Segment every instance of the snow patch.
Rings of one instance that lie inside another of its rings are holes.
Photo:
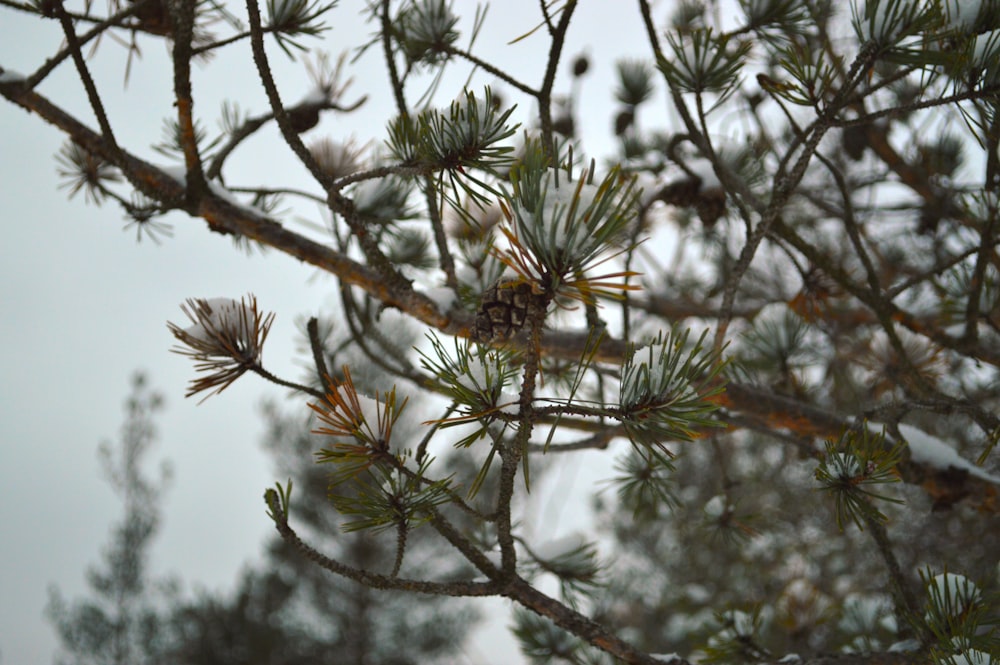
[[[869,19],[865,20],[863,12],[860,12],[861,22],[861,34],[865,41],[873,40],[881,44],[891,43],[902,29],[906,27],[921,10],[922,0],[880,0],[876,5],[874,13]]]
[[[501,568],[502,562],[502,557],[500,552],[493,550],[483,552],[484,555],[490,562],[493,565],[497,568]]]
[[[212,194],[245,213],[257,218],[263,217],[264,213],[259,209],[246,204],[219,183],[215,181],[207,181],[208,188]],[[183,165],[172,165],[166,166],[156,165],[154,166],[182,186],[187,187],[186,179],[188,169]]]
[[[993,665],[997,662],[989,653],[974,649],[969,649],[953,656],[949,659],[956,665]]]
[[[7,84],[24,81],[26,77],[15,70],[8,69],[0,67],[0,84]]]
[[[861,474],[861,468],[860,463],[855,455],[847,453],[834,453],[829,456],[828,467],[837,471],[841,479],[848,479],[856,477]]]
[[[991,65],[995,65],[997,58],[1000,53],[1000,30],[994,30],[978,35],[973,41],[972,55],[970,61],[971,66],[989,69]],[[986,77],[992,82],[989,75]]]
[[[944,573],[934,576],[929,583],[929,595],[942,601],[942,605],[954,611],[956,617],[969,611],[981,598],[981,592],[976,584],[963,575],[952,573]]]
[[[186,168],[181,165],[171,165],[169,166],[158,166],[157,168],[183,186],[186,186]]]
[[[490,392],[500,371],[497,363],[489,363],[485,362],[476,355],[470,355],[467,363],[468,369],[466,374],[456,376],[462,386],[472,391],[487,394]]]
[[[320,106],[328,103],[328,95],[322,88],[315,87],[290,108],[295,108],[301,106]]]
[[[982,0],[947,0],[943,3],[945,14],[947,18],[945,25],[947,30],[956,30],[963,33],[969,33],[977,19],[981,10]]]
[[[914,652],[921,648],[920,643],[914,639],[908,639],[892,644],[888,649],[889,653],[910,652]]]
[[[1000,477],[989,473],[961,457],[956,450],[940,440],[913,426],[900,424],[899,432],[907,443],[913,460],[918,463],[941,469],[955,468],[966,472],[970,475],[1000,486]]]
[[[572,221],[569,217],[569,211],[576,197],[577,188],[579,185],[579,196],[577,207],[578,215],[589,208],[596,198],[598,186],[593,184],[570,182],[561,179],[558,187],[551,187],[546,191],[543,209],[540,214],[542,226],[547,237],[553,238],[554,245],[563,249],[568,245],[567,238]]]
[[[688,161],[687,163],[688,168],[701,180],[701,191],[722,188],[722,184],[716,174],[712,164],[708,159],[701,157]]]
[[[566,536],[541,543],[538,547],[534,547],[532,552],[537,560],[550,561],[567,556],[586,547],[588,543],[582,533],[575,532]]]
[[[708,588],[700,584],[690,583],[684,586],[684,594],[686,598],[695,603],[700,604],[706,604],[712,599],[712,595]]]
[[[244,301],[220,297],[219,298],[199,299],[199,303],[204,303],[209,311],[207,315],[200,315],[201,308],[196,309],[199,313],[199,321],[183,330],[187,335],[205,342],[210,342],[217,337],[208,330],[220,331],[227,330],[244,330],[243,321],[249,322],[254,320],[254,312],[252,306]]]
[[[436,306],[440,312],[448,312],[454,304],[456,299],[456,294],[453,289],[446,287],[432,287],[424,291],[424,295],[430,299]]]
[[[704,505],[703,510],[709,518],[718,519],[723,515],[726,509],[726,498],[722,495],[717,495],[713,497]]]
[[[738,610],[732,610],[724,615],[731,623],[730,629],[736,636],[747,637],[752,636],[754,632],[754,621],[753,616],[745,612]]]
[[[247,207],[231,192],[215,181],[208,181],[208,186],[211,192],[216,196],[224,200],[235,207],[250,210],[258,215],[260,211]]]
[[[512,416],[517,416],[520,412],[520,396],[508,391],[502,391],[498,403],[501,412]]]

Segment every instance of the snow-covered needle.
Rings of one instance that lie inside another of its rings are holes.
[[[196,371],[208,373],[191,382],[186,397],[207,390],[213,390],[212,395],[221,392],[248,370],[260,367],[262,348],[274,318],[274,313],[264,314],[258,310],[255,296],[251,295],[239,300],[227,298],[189,299],[180,307],[193,324],[185,328],[168,321],[168,327],[181,345],[172,349],[176,353],[187,356],[194,360]]]

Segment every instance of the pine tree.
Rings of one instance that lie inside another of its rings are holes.
[[[167,653],[169,662],[223,665],[317,665],[323,663],[364,663],[370,665],[408,665],[451,662],[462,651],[465,635],[475,627],[478,615],[467,602],[446,598],[419,599],[412,596],[381,593],[331,574],[301,556],[298,550],[276,536],[267,543],[263,562],[243,570],[231,593],[204,593],[171,607],[172,648]],[[312,423],[294,415],[282,415],[273,404],[267,410],[268,431],[265,445],[276,461],[276,474],[295,478],[296,492],[303,497],[296,514],[303,528],[349,565],[391,569],[396,557],[396,541],[394,533],[344,532],[326,508],[330,475],[325,467],[312,463]],[[408,544],[409,553],[423,562],[432,562],[448,553],[419,533]]]
[[[92,593],[90,597],[68,602],[57,589],[51,589],[47,615],[58,631],[64,652],[57,662],[78,665],[138,665],[157,662],[157,653],[167,639],[165,627],[166,606],[176,592],[171,581],[151,578],[148,568],[149,552],[161,519],[163,498],[170,475],[169,466],[162,464],[159,479],[149,477],[145,464],[156,438],[153,416],[164,405],[162,396],[148,387],[144,375],[137,373],[132,380],[132,390],[125,406],[126,416],[117,447],[104,442],[99,448],[99,458],[108,482],[123,502],[124,516],[112,529],[110,542],[103,554],[102,564],[88,570],[87,581]]]
[[[158,484],[143,469],[156,437],[153,415],[162,408],[162,396],[148,388],[142,374],[136,374],[126,408],[126,419],[117,449],[103,443],[99,449],[103,470],[124,504],[125,516],[112,530],[112,541],[104,556],[104,565],[87,572],[93,596],[68,602],[53,588],[47,614],[59,633],[65,655],[58,662],[106,664],[170,663],[174,665],[311,665],[346,662],[386,665],[445,662],[462,648],[464,635],[477,623],[476,612],[454,599],[434,599],[417,604],[411,596],[389,596],[332,576],[299,555],[298,551],[277,537],[267,545],[265,563],[242,569],[231,592],[202,591],[192,596],[181,593],[183,579],[150,577],[147,562],[161,518],[169,467],[165,463]],[[268,432],[266,446],[277,460],[279,472],[299,479],[299,492],[321,507],[328,496],[328,471],[310,462],[310,423],[282,415],[274,407],[267,409]],[[299,515],[318,534],[338,533],[325,541],[352,564],[391,566],[396,556],[395,539],[377,538],[366,532],[342,533],[324,510],[313,510]],[[409,548],[425,561],[435,561],[434,545],[419,536],[411,541]]]
[[[246,0],[246,21],[216,3],[147,1],[73,13],[58,1],[6,6],[60,22],[66,46],[31,75],[0,78],[0,94],[61,129],[71,142],[60,156],[71,191],[119,203],[140,233],[160,234],[171,210],[205,219],[210,230],[277,250],[337,277],[348,338],[334,344],[312,323],[310,379],[299,383],[265,369],[261,352],[274,318],[253,298],[187,301],[187,322],[170,328],[199,373],[188,394],[214,395],[248,372],[292,389],[303,414],[313,413],[315,459],[331,471],[332,501],[321,506],[298,497],[296,477],[265,492],[267,509],[285,545],[326,571],[385,592],[461,597],[504,596],[516,604],[514,634],[532,661],[654,663],[709,659],[750,662],[839,658],[862,662],[996,662],[995,541],[1000,340],[998,8],[994,2],[931,0],[678,2],[665,16],[644,0],[616,6],[639,17],[647,55],[617,62],[613,130],[620,151],[604,164],[584,157],[578,96],[590,69],[586,55],[571,60],[568,96],[557,85],[578,2],[542,3],[524,12],[521,40],[542,40],[546,56],[537,62],[487,61],[477,54],[476,38],[491,25],[486,13],[438,0],[367,2],[370,41],[346,44],[358,56],[381,53],[395,107],[379,146],[362,146],[341,136],[305,142],[325,116],[352,113],[368,99],[348,96],[350,61],[318,57],[310,64],[317,90],[297,104],[284,101],[264,41],[294,57],[314,45],[343,9],[334,3]],[[175,105],[163,151],[183,158],[183,175],[154,166],[117,141],[83,51],[103,34],[170,40]],[[616,497],[604,500],[602,518],[617,542],[612,565],[602,566],[597,541],[574,537],[546,543],[526,538],[519,512],[542,460],[571,456],[583,449],[607,450]],[[191,61],[247,40],[269,107],[249,116],[225,106],[223,135],[210,138],[193,108]],[[307,189],[263,184],[227,190],[226,174],[244,141],[271,123],[311,178]],[[393,562],[360,563],[315,532],[300,511],[322,511],[345,528],[395,534]],[[37,83],[70,60],[84,83],[99,129],[94,131],[36,91]],[[439,570],[422,569],[407,552],[419,530],[450,546],[454,556]],[[299,200],[326,206],[325,235],[293,221],[279,203]],[[330,364],[348,346],[397,379],[365,386],[357,364]],[[406,391],[438,395],[439,413],[421,411],[422,433],[398,425],[413,413]],[[940,534],[911,533],[930,509],[947,512]],[[412,352],[394,330],[404,324],[422,325],[427,338]],[[446,90],[444,71],[459,64],[473,68],[465,88]],[[652,100],[665,91],[672,125]]]

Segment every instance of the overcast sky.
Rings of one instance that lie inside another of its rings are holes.
[[[173,344],[165,321],[186,321],[177,306],[187,298],[256,294],[261,307],[277,314],[263,357],[274,373],[298,379],[302,371],[295,352],[295,318],[331,311],[335,281],[276,252],[249,255],[234,250],[230,240],[207,231],[205,221],[172,214],[173,236],[160,245],[135,239],[117,206],[94,207],[60,189],[54,157],[64,140],[56,130],[4,100],[0,102],[0,192],[4,238],[0,268],[3,316],[0,322],[0,419],[3,439],[0,452],[0,664],[50,663],[57,639],[42,615],[50,584],[71,598],[85,592],[84,569],[95,562],[121,507],[100,476],[95,451],[99,441],[116,439],[131,373],[140,368],[167,398],[167,409],[159,419],[160,440],[153,457],[172,461],[176,476],[167,497],[163,528],[153,546],[153,575],[176,574],[191,588],[229,588],[241,566],[257,557],[270,526],[260,496],[275,480],[259,447],[262,425],[257,409],[264,397],[286,399],[286,393],[249,376],[201,405],[182,396],[193,374],[189,360],[168,351]],[[586,48],[594,66],[582,85],[583,133],[590,154],[599,158],[609,152],[614,108],[610,83],[616,57],[648,55],[636,4],[603,0],[582,3],[573,22],[556,89],[568,91],[570,58]],[[144,59],[134,64],[128,87],[124,89],[125,48],[106,38],[90,61],[120,144],[156,164],[169,162],[148,149],[160,136],[162,119],[171,113],[171,76],[165,46],[152,39],[140,39]],[[476,51],[536,84],[541,80],[548,43],[544,30],[514,46],[506,43],[538,25],[537,1],[495,3]],[[222,99],[234,99],[253,115],[267,111],[246,41],[225,49],[209,66],[194,69],[195,114],[214,132]],[[381,141],[392,107],[379,49],[374,49],[351,70],[356,82],[345,98],[370,95],[362,113],[327,117],[309,136]],[[226,173],[230,184],[280,184],[309,187],[308,178],[270,128],[235,152]],[[62,37],[56,24],[0,8],[0,66],[29,74],[59,47]],[[372,32],[358,14],[363,2],[341,2],[323,39],[305,42],[334,54],[357,45]],[[68,61],[43,83],[39,91],[95,128],[75,71]],[[292,102],[309,92],[305,72],[268,44],[283,95]],[[494,634],[469,650],[470,663],[509,663],[515,650],[513,638]],[[469,70],[456,66],[438,93],[442,105],[457,95]],[[563,488],[579,477],[577,461],[566,463],[554,480]],[[552,533],[573,527],[573,510],[562,510]],[[319,210],[298,212],[322,222]],[[532,109],[530,103],[514,116],[523,120]],[[479,77],[473,89],[496,81]],[[286,410],[302,406],[285,399]]]

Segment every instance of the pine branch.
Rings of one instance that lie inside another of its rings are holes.
[[[349,284],[358,286],[388,306],[397,307],[423,322],[449,334],[468,334],[473,322],[469,315],[451,319],[439,311],[433,302],[413,289],[409,284],[388,284],[380,273],[322,244],[286,229],[280,224],[246,208],[238,207],[210,192],[200,201],[197,209],[189,212],[205,219],[213,231],[240,235],[274,248],[294,258],[336,275]],[[105,137],[100,136],[42,96],[15,82],[0,83],[0,94],[21,107],[36,113],[48,122],[64,131],[70,138],[89,151],[110,160],[116,151]],[[122,174],[139,185],[143,193],[157,200],[167,202],[184,200],[184,188],[174,178],[144,161],[119,149]]]
[[[993,348],[949,335],[934,322],[924,320],[902,309],[890,301],[883,301],[881,305],[885,310],[885,316],[915,333],[925,337],[939,345],[963,355],[979,359],[1000,368],[1000,352]],[[771,229],[777,237],[791,245],[812,263],[836,281],[838,285],[874,311],[880,308],[880,295],[871,293],[870,289],[856,284],[851,276],[842,268],[833,262],[816,247],[800,235],[782,219],[776,218]]]
[[[243,124],[230,134],[228,141],[213,154],[212,159],[206,172],[206,179],[214,180],[219,178],[225,162],[235,149],[269,122],[275,119],[274,112],[248,118]],[[336,103],[326,102],[319,104],[307,104],[318,111],[331,110],[347,113],[355,111],[367,101],[367,96],[362,96],[352,104],[345,106]],[[305,110],[306,105],[301,104],[287,110],[292,113]],[[341,187],[348,183],[340,183]]]
[[[851,195],[847,182],[840,170],[823,156],[817,153],[816,158],[825,165],[838,187],[843,205],[842,218],[845,229],[856,254],[865,270],[872,300],[875,305],[874,312],[902,364],[909,381],[904,385],[909,393],[912,386],[919,389],[921,396],[935,391],[912,363],[897,332],[891,317],[889,301],[879,280],[879,276],[871,258],[863,243],[854,213]]]
[[[566,0],[560,11],[559,21],[555,26],[551,26],[551,43],[542,84],[536,96],[539,107],[539,119],[543,150],[551,163],[556,163],[556,156],[552,153],[554,143],[552,113],[551,115],[552,92],[563,46],[570,21],[577,5],[577,0]]]
[[[465,50],[447,44],[444,49],[446,53],[464,58],[474,65],[508,84],[518,90],[533,97],[538,98],[541,92],[518,80],[501,69]]]
[[[326,174],[306,147],[292,125],[288,112],[282,102],[270,69],[268,58],[264,49],[263,36],[259,6],[256,0],[246,0],[250,27],[250,35],[254,61],[273,113],[285,142],[317,181],[331,197],[330,203],[337,212],[346,212],[350,209],[339,196],[334,196],[333,179]]]
[[[774,177],[774,190],[766,208],[743,248],[723,292],[722,315],[716,330],[716,348],[720,347],[731,318],[738,286],[760,244],[780,215],[792,194],[804,177],[809,163],[815,154],[821,140],[832,125],[832,121],[840,111],[847,96],[862,80],[860,73],[867,70],[874,58],[874,50],[863,48],[852,64],[845,84],[814,124],[811,130],[807,130],[808,139],[804,142],[800,156],[788,173],[784,173],[783,164],[779,164],[778,170]],[[789,147],[785,157],[792,155],[793,147]]]
[[[379,17],[381,26],[380,35],[383,47],[383,53],[389,74],[391,87],[395,100],[398,113],[402,116],[409,115],[409,108],[406,101],[403,85],[400,79],[392,49],[391,37],[392,33],[390,13],[390,0],[383,0]]]
[[[265,500],[276,527],[283,540],[321,568],[376,589],[408,591],[428,594],[461,597],[496,595],[499,587],[495,582],[434,582],[387,576],[344,564],[324,555],[303,541],[288,523],[287,506],[282,504],[277,492],[272,489],[265,494]]]
[[[199,151],[195,127],[191,82],[191,62],[196,0],[180,0],[169,5],[171,14],[173,46],[172,58],[174,73],[174,95],[178,118],[178,132],[180,145],[183,151],[186,173],[186,204],[188,208],[194,208],[207,189],[207,185]]]
[[[902,620],[901,624],[917,631],[918,637],[923,647],[927,648],[931,641],[926,629],[920,630],[922,624],[922,612],[910,583],[903,574],[902,569],[891,545],[885,525],[869,514],[863,513],[862,518],[875,543],[881,557],[886,566],[889,578],[889,585],[894,602],[897,616]]]
[[[75,48],[80,48],[100,36],[110,28],[120,25],[122,20],[138,13],[148,4],[158,0],[139,0],[133,3],[129,3],[120,11],[97,23],[87,32],[77,38],[76,47],[68,44],[52,57],[47,59],[44,64],[26,79],[25,85],[29,88],[35,88],[60,64],[68,57],[72,56]],[[81,17],[67,13],[73,19],[80,21]]]
[[[121,168],[121,151],[117,144],[112,128],[107,116],[100,96],[81,51],[81,45],[72,22],[63,5],[63,0],[54,0],[54,8],[65,36],[80,79],[84,86],[88,100],[97,120],[109,149],[107,158],[109,162]]]
[[[517,602],[526,608],[548,619],[560,627],[579,637],[595,647],[604,651],[626,663],[642,665],[663,665],[664,661],[642,651],[608,631],[604,626],[539,591],[519,576],[515,576],[512,580],[508,581],[503,589],[503,595]],[[674,665],[689,665],[688,661],[679,658],[668,661]]]

